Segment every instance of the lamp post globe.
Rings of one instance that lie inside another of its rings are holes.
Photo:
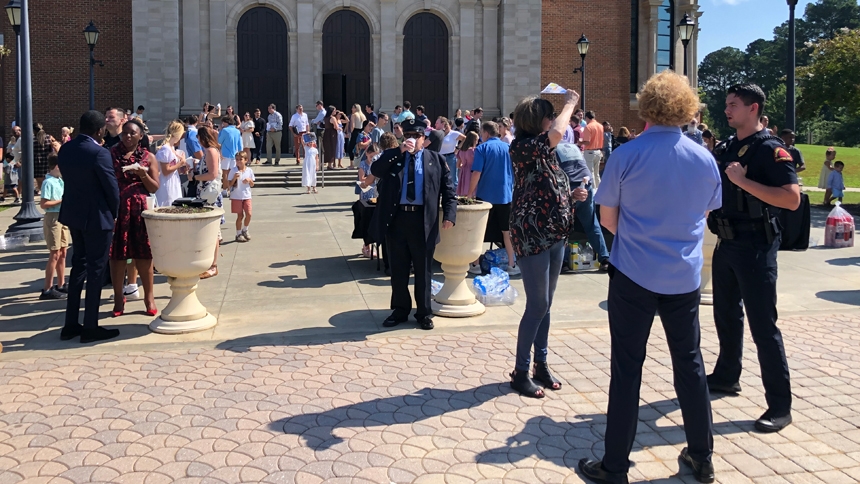
[[[690,17],[688,13],[685,13],[682,19],[678,25],[678,32],[684,48],[684,54],[683,73],[686,77],[688,74],[688,45],[694,34],[696,26],[695,22]]]
[[[83,31],[90,53],[89,66],[89,110],[95,110],[94,89],[94,67],[99,62],[95,60],[94,53],[94,48],[98,41],[100,32],[91,20]]]
[[[577,49],[581,57],[582,63],[580,68],[573,71],[575,72],[580,71],[582,76],[581,83],[581,90],[580,94],[581,104],[581,109],[585,111],[585,85],[586,81],[585,76],[585,59],[589,49],[590,43],[589,41],[583,33],[579,40],[576,42]]]
[[[21,22],[21,7],[20,0],[10,0],[8,4],[4,7],[8,16],[10,23],[16,30],[20,28]]]

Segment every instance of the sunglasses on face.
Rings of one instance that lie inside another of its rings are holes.
[[[419,133],[409,133],[404,135],[404,137],[407,139],[418,139],[424,136],[423,134]]]

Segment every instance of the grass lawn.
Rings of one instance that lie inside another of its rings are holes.
[[[5,206],[0,206],[0,212],[7,210],[13,207],[11,205],[7,205]]]
[[[825,152],[828,146],[808,145],[797,144],[797,148],[802,152],[807,169],[799,175],[803,178],[804,185],[814,187],[818,185],[818,177],[825,158]],[[843,175],[846,187],[860,187],[860,148],[852,148],[836,147],[837,154],[835,161],[842,161],[845,165]],[[823,200],[823,193],[821,197]]]

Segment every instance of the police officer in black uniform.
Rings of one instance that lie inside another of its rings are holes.
[[[760,432],[778,432],[791,423],[791,395],[789,371],[782,337],[777,325],[776,292],[777,270],[777,251],[780,245],[780,227],[777,218],[780,209],[796,210],[800,203],[800,192],[792,158],[781,139],[771,136],[759,121],[767,98],[761,88],[751,83],[732,86],[728,91],[725,111],[730,127],[737,129],[737,134],[716,148],[715,153],[722,174],[723,192],[722,208],[711,213],[708,222],[709,228],[720,238],[714,253],[712,268],[715,322],[720,344],[720,354],[713,373],[707,377],[711,393],[735,394],[741,391],[739,381],[742,369],[742,352],[745,308],[748,316],[752,338],[756,345],[768,409],[754,424]]]

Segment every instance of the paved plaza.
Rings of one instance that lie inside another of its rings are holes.
[[[200,299],[220,321],[213,331],[170,337],[149,333],[142,301],[128,302],[129,315],[110,320],[111,303],[105,290],[102,325],[121,328],[120,339],[95,345],[59,341],[64,302],[37,301],[46,252],[37,242],[20,251],[0,253],[0,483],[34,482],[259,482],[336,483],[583,482],[575,467],[580,458],[602,456],[609,374],[609,338],[604,307],[608,280],[604,273],[563,274],[554,304],[550,363],[565,386],[542,400],[524,399],[507,385],[524,297],[511,307],[490,307],[484,316],[460,320],[436,319],[436,330],[427,333],[412,326],[386,330],[380,324],[388,312],[389,283],[373,261],[359,258],[361,241],[351,240],[353,194],[350,188],[325,188],[316,196],[285,189],[255,190],[251,243],[223,245],[218,277],[199,283]],[[780,253],[779,309],[793,381],[795,423],[779,434],[762,435],[753,431],[753,422],[763,412],[764,400],[754,346],[747,335],[742,396],[713,399],[717,482],[834,483],[860,482],[860,289],[860,247],[836,250],[820,249]],[[630,475],[633,482],[695,482],[676,458],[685,440],[672,383],[671,363],[658,318],[654,327],[643,377],[639,427]],[[702,307],[703,353],[707,367],[712,369],[718,348],[709,307]],[[163,277],[157,277],[157,303],[164,308],[169,291]],[[822,239],[824,213],[813,214],[813,238]],[[9,224],[16,209],[0,212],[0,227]],[[227,241],[233,233],[230,216],[223,230]]]

